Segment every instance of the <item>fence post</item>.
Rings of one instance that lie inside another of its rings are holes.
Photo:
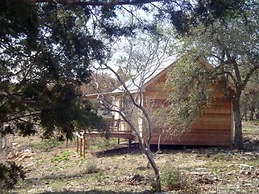
[[[85,138],[85,132],[83,132],[83,138],[82,136],[83,142],[83,156],[85,159],[85,141],[86,143]]]
[[[77,133],[76,135],[76,148],[77,154],[79,151],[79,139]]]
[[[82,156],[82,138],[80,138],[80,156]]]

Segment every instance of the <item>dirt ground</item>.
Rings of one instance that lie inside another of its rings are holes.
[[[114,193],[152,193],[153,177],[152,169],[147,167],[147,161],[144,155],[140,152],[136,146],[129,150],[124,144],[117,145],[117,140],[111,140],[99,139],[93,140],[86,151],[86,158],[80,157],[76,151],[76,146],[74,141],[69,143],[52,140],[44,141],[39,136],[20,138],[22,137],[10,137],[14,147],[14,151],[10,154],[5,156],[23,166],[26,172],[26,176],[25,180],[19,182],[16,186],[10,193],[17,193],[21,194],[28,193],[67,193],[78,194],[85,193],[90,194],[101,193],[105,194]],[[259,123],[249,124],[246,123],[244,133],[245,150],[240,151],[229,148],[215,147],[201,147],[185,148],[177,146],[173,146],[163,147],[162,151],[155,154],[155,160],[159,167],[161,175],[163,190],[167,193],[218,193],[222,194],[237,193],[259,193]]]

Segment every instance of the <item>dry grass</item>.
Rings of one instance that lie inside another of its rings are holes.
[[[95,148],[100,150],[100,147],[93,147],[88,151],[85,159],[78,156],[76,152],[75,142],[71,142],[67,145],[56,142],[42,142],[38,137],[32,137],[28,138],[18,138],[14,140],[19,144],[16,149],[21,151],[30,148],[30,154],[17,162],[23,165],[27,173],[26,179],[18,184],[15,189],[10,193],[73,193],[71,194],[89,193],[152,193],[152,186],[153,174],[152,170],[146,168],[147,161],[144,155],[136,148],[129,150],[116,149],[112,152],[100,154],[93,154]],[[165,191],[172,190],[170,193],[259,193],[259,131],[257,123],[254,125],[250,123],[245,133],[246,139],[253,138],[246,142],[246,150],[242,151],[233,150],[229,148],[192,148],[183,150],[175,147],[168,147],[164,149],[162,153],[155,155],[155,159],[160,169],[163,182],[163,188]],[[108,143],[111,148],[117,142],[113,141]],[[248,133],[252,129],[252,136]],[[178,173],[179,176],[170,176]]]

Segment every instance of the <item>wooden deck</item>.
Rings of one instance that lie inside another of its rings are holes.
[[[118,144],[120,143],[120,139],[127,139],[129,148],[131,147],[132,141],[136,139],[135,135],[131,132],[133,131],[110,131],[106,132],[94,130],[95,131],[85,131],[77,132],[75,133],[76,137],[77,151],[80,155],[81,156],[85,157],[85,153],[87,141],[88,136],[89,137],[101,137],[114,138],[118,138]]]
[[[100,137],[117,138],[121,138],[126,139],[133,140],[135,139],[135,135],[133,135],[131,131],[110,131],[106,133],[95,131],[91,132],[86,132],[83,134],[87,137]]]

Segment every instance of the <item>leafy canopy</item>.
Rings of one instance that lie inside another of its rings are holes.
[[[169,72],[168,77],[166,83],[166,88],[169,88],[170,91],[168,110],[169,117],[168,117],[166,122],[173,126],[171,130],[170,128],[169,134],[177,134],[186,131],[190,129],[190,125],[199,119],[202,114],[204,109],[209,106],[213,100],[212,96],[215,91],[212,87],[215,83],[219,81],[216,78],[212,68],[205,66],[202,61],[198,57],[192,56],[184,56],[177,60],[171,72]]]
[[[197,56],[201,57],[210,63],[214,68],[213,74],[218,77],[218,79],[223,81],[223,85],[225,96],[232,100],[235,124],[235,137],[234,141],[236,148],[242,148],[243,139],[242,136],[242,127],[240,109],[240,98],[249,81],[259,70],[258,59],[258,42],[259,10],[258,1],[242,1],[238,8],[233,10],[227,10],[226,14],[219,18],[214,18],[209,25],[203,22],[197,23],[194,27],[190,27],[182,37],[182,42],[183,42],[181,50],[182,54],[191,58],[193,56]],[[184,88],[185,81],[178,81],[180,90]],[[182,71],[178,74],[184,74],[186,68],[182,68]],[[171,78],[172,82],[174,82],[173,75],[178,76],[172,73]],[[189,79],[187,77],[183,76],[181,80]],[[229,85],[232,85],[233,90],[229,90]],[[206,9],[208,14],[210,13],[210,9]],[[186,63],[189,63],[187,59]],[[206,83],[207,79],[204,80]]]
[[[0,96],[0,115],[1,131],[4,133],[13,129],[18,128],[22,134],[28,134],[35,133],[35,126],[40,125],[44,127],[46,136],[51,135],[54,129],[59,129],[67,134],[67,138],[71,138],[74,127],[97,127],[101,120],[92,109],[91,105],[88,101],[81,98],[81,92],[78,86],[88,83],[91,74],[90,65],[95,60],[101,61],[105,56],[106,49],[101,40],[98,40],[88,28],[87,23],[91,14],[89,8],[67,6],[51,3],[38,5],[34,4],[28,4],[23,1],[17,1],[9,3],[6,1],[2,1],[0,7],[0,23],[3,28],[0,33],[0,54],[1,58],[0,75],[0,87],[1,91]]]

